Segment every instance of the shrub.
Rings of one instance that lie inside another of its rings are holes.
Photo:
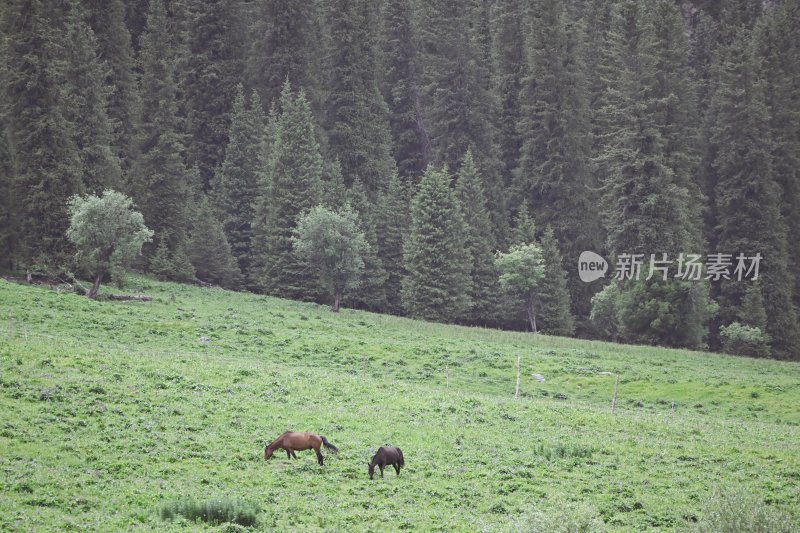
[[[605,524],[595,508],[585,502],[573,502],[557,498],[546,510],[527,513],[520,518],[515,526],[514,531],[533,533],[598,533],[606,530]]]
[[[734,322],[728,326],[724,326],[720,327],[720,336],[724,352],[732,354],[760,357],[768,357],[770,354],[770,337],[759,328],[742,324],[738,322]]]
[[[707,503],[704,515],[692,529],[696,533],[737,533],[741,532],[758,533],[788,533],[797,531],[796,525],[791,516],[780,509],[766,504],[761,499],[751,495],[740,489],[724,493],[717,491],[713,494]]]
[[[559,444],[547,446],[541,443],[534,446],[533,450],[535,454],[544,457],[549,460],[555,458],[583,458],[590,457],[594,452],[593,448],[581,445]]]
[[[193,523],[201,520],[210,524],[232,523],[247,527],[255,526],[259,509],[255,504],[239,500],[221,499],[215,499],[203,501],[198,501],[190,498],[173,501],[161,507],[160,515],[163,520],[172,520],[180,515]]]

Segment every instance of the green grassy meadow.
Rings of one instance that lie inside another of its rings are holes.
[[[703,517],[713,491],[742,490],[800,519],[800,364],[432,324],[350,310],[335,315],[325,306],[132,278],[127,291],[152,295],[153,302],[90,301],[71,292],[0,282],[0,530],[23,531],[204,530],[218,527],[160,518],[161,506],[178,499],[236,498],[259,507],[257,529],[268,531],[477,531],[519,531],[558,513],[583,513],[612,531],[682,531]],[[342,450],[319,468],[312,451],[300,452],[291,462],[281,450],[265,464],[262,445],[288,429],[322,434]],[[407,465],[398,478],[390,468],[383,479],[368,480],[366,463],[381,444],[401,446]],[[615,373],[621,376],[616,411],[610,412]],[[520,400],[514,400],[517,356],[521,361]]]

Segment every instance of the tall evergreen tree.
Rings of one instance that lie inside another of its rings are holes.
[[[519,124],[522,145],[515,189],[519,199],[535,214],[539,223],[552,228],[567,264],[576,265],[581,251],[599,249],[601,237],[595,229],[599,227],[597,211],[592,205],[589,188],[593,186],[592,174],[590,125],[579,27],[570,20],[561,0],[539,0],[532,25],[538,29],[529,36],[528,51],[531,73],[524,81],[521,103],[523,112]],[[572,276],[569,286],[576,314],[588,316],[593,287]]]
[[[317,93],[317,80],[315,60],[321,35],[318,28],[316,4],[300,0],[260,0],[255,25],[252,32],[254,40],[246,62],[246,76],[250,87],[259,91],[263,104],[268,107],[279,100],[286,79],[295,87],[303,90],[314,107]]]
[[[396,173],[391,176],[385,188],[381,191],[377,204],[376,216],[377,252],[387,276],[384,286],[387,303],[387,311],[394,314],[400,314],[402,310],[401,290],[402,286],[402,280],[405,275],[403,260],[403,243],[409,227],[409,207],[404,188],[400,179]]]
[[[800,350],[797,315],[792,303],[792,285],[788,265],[787,234],[786,223],[780,212],[781,188],[775,179],[773,159],[771,152],[772,140],[763,82],[757,75],[760,69],[760,59],[754,55],[750,32],[741,28],[731,44],[721,45],[715,69],[716,89],[712,97],[713,126],[711,143],[714,155],[713,166],[716,176],[715,208],[718,233],[716,250],[720,253],[739,254],[760,254],[765,258],[761,265],[760,283],[768,319],[767,328],[775,355],[785,358],[796,358]],[[721,281],[720,318],[724,324],[737,320],[737,311],[745,296],[748,282]]]
[[[463,318],[468,323],[487,325],[494,322],[498,310],[500,290],[499,275],[494,262],[494,254],[495,248],[491,222],[487,208],[482,178],[478,172],[471,150],[467,150],[459,172],[456,192],[461,205],[465,226],[464,230],[465,242],[469,257],[471,282],[469,295],[471,304]]]
[[[519,210],[514,219],[513,229],[511,230],[510,245],[517,245],[532,244],[536,242],[536,227],[535,220],[529,215],[529,211],[526,207]]]
[[[682,248],[699,246],[700,215],[686,176],[678,176],[670,165],[686,157],[685,153],[671,152],[665,134],[670,132],[663,113],[663,99],[673,98],[657,90],[657,65],[665,66],[656,53],[656,21],[646,17],[642,3],[636,0],[624,0],[613,8],[602,73],[607,84],[600,112],[600,123],[605,130],[599,161],[603,170],[604,212],[608,234],[607,245],[613,257],[619,254],[666,254],[674,260],[683,252],[694,253]],[[707,287],[703,283],[655,280],[622,282],[620,289],[621,315],[625,317],[628,340],[642,342],[661,342],[673,345],[699,347],[703,345],[706,331],[705,324],[713,310],[707,297]]]
[[[223,225],[216,217],[213,209],[206,196],[202,195],[192,211],[192,223],[186,250],[197,277],[203,281],[220,285],[226,288],[235,289],[240,288],[243,279],[224,232]]]
[[[350,204],[358,216],[358,224],[368,246],[362,251],[361,255],[364,265],[358,290],[353,292],[351,298],[354,306],[375,311],[385,311],[387,304],[385,285],[387,280],[387,273],[378,252],[378,238],[376,230],[376,215],[374,207],[376,203],[374,197],[371,198],[363,183],[357,178],[353,183],[349,192]]]
[[[208,190],[216,167],[223,161],[228,140],[233,100],[230,89],[240,82],[243,72],[244,36],[239,0],[189,0],[188,5],[188,41],[189,55],[182,82],[185,89],[184,97],[188,105],[187,130],[189,135],[187,164],[198,166],[203,189]]]
[[[265,147],[265,119],[260,99],[254,90],[248,107],[241,83],[237,88],[233,104],[231,124],[228,136],[229,140],[224,160],[215,177],[212,194],[228,241],[234,257],[243,276],[249,277],[252,233],[252,224],[255,214],[255,202]]]
[[[446,170],[437,170],[430,165],[422,178],[411,205],[411,227],[404,249],[404,262],[407,273],[402,283],[402,303],[409,316],[436,321],[453,322],[463,315],[470,305],[470,271],[469,258],[464,247],[464,222],[456,195],[450,187],[450,177]]]
[[[7,133],[4,126],[0,126],[0,258],[0,270],[13,269],[16,256],[16,248],[19,231],[17,227],[17,205],[14,201],[14,181],[12,155]],[[0,67],[0,85],[4,82],[3,67]]]
[[[280,110],[275,127],[275,136],[270,152],[268,175],[260,187],[255,213],[254,224],[253,260],[255,269],[253,276],[261,289],[270,294],[289,298],[306,299],[314,295],[315,289],[313,278],[301,260],[293,254],[291,240],[299,215],[319,203],[316,197],[323,171],[323,162],[315,135],[313,118],[310,105],[302,90],[295,95],[287,81],[281,94]]]
[[[494,78],[493,89],[498,99],[497,135],[503,168],[503,182],[506,187],[512,186],[512,174],[518,165],[522,142],[521,133],[517,126],[521,111],[520,95],[523,85],[523,79],[528,75],[528,68],[524,32],[526,27],[523,7],[519,0],[511,0],[496,3],[492,12],[493,25],[495,34],[493,40],[493,66]]]
[[[67,201],[72,195],[82,193],[81,166],[70,125],[63,115],[63,108],[59,103],[63,81],[61,65],[65,58],[60,24],[65,14],[60,7],[41,0],[15,0],[3,10],[3,57],[5,62],[3,92],[2,115],[12,152],[13,174],[12,195],[16,204],[19,266],[26,268],[51,265],[65,265],[71,255],[71,248],[64,234],[68,223]]]
[[[156,242],[163,243],[169,254],[179,254],[185,247],[189,217],[188,202],[190,195],[188,184],[191,179],[181,155],[184,149],[178,125],[176,94],[175,60],[171,50],[166,11],[162,0],[151,0],[146,28],[141,37],[141,50],[139,59],[141,66],[140,92],[142,96],[142,114],[139,141],[140,158],[132,172],[131,183],[135,199],[142,209],[146,224],[155,231]],[[153,254],[151,246],[147,253]]]
[[[327,126],[330,154],[340,162],[345,183],[349,185],[359,179],[371,195],[375,195],[379,189],[385,185],[394,170],[394,162],[391,156],[391,140],[388,124],[388,109],[380,91],[377,78],[377,44],[373,6],[369,0],[333,0],[328,7],[326,18],[330,27],[330,38],[329,65],[326,105],[328,111]]]
[[[507,200],[501,177],[501,164],[498,158],[492,125],[495,102],[486,87],[486,73],[470,34],[468,10],[454,0],[436,0],[427,3],[425,7],[428,24],[422,34],[422,41],[425,48],[425,103],[435,161],[453,171],[457,170],[463,155],[471,145],[485,183],[487,200],[495,234],[500,242],[505,240],[507,229]]]
[[[107,114],[112,125],[113,133],[112,147],[120,163],[123,174],[127,173],[138,156],[137,151],[136,132],[140,109],[140,101],[136,83],[135,68],[136,64],[133,56],[131,35],[125,23],[125,3],[121,0],[85,0],[89,15],[89,23],[96,36],[98,56],[106,65],[105,84],[109,89]]]
[[[71,6],[66,23],[67,54],[63,64],[63,90],[60,100],[64,109],[63,114],[70,123],[76,148],[79,154],[83,182],[86,192],[98,194],[107,189],[120,190],[122,185],[122,175],[120,161],[112,146],[114,142],[113,128],[107,114],[108,98],[111,88],[104,84],[107,66],[98,56],[98,45],[94,34],[86,19],[87,13],[81,4],[76,3]]]
[[[781,189],[781,210],[786,223],[788,235],[800,235],[800,60],[800,1],[788,0],[770,10],[757,23],[753,37],[755,49],[753,53],[762,60],[757,73],[764,81],[762,86],[765,94],[765,104],[769,114],[771,141],[770,145],[774,176]],[[788,266],[791,274],[794,307],[800,306],[800,261],[790,261]]]
[[[385,18],[384,55],[386,62],[384,77],[384,95],[389,108],[389,120],[393,143],[393,153],[401,177],[417,177],[421,175],[430,159],[430,141],[425,124],[421,98],[419,66],[411,4],[410,0],[388,0]]]
[[[543,233],[540,240],[544,266],[544,273],[536,293],[537,326],[543,333],[562,336],[570,336],[574,334],[575,328],[575,321],[570,310],[570,296],[567,286],[567,276],[562,264],[561,254],[552,229],[548,227]]]
[[[690,48],[679,6],[670,0],[658,0],[648,4],[645,21],[648,29],[648,38],[643,43],[642,52],[650,62],[644,97],[652,103],[652,119],[660,140],[664,163],[671,171],[675,185],[688,190],[691,203],[688,207],[692,224],[699,229],[704,201],[701,180],[698,175],[700,156],[698,149],[700,125],[697,120],[698,115],[696,86],[693,80],[689,62]],[[690,233],[690,239],[681,243],[688,249],[703,250],[702,233],[695,231]]]

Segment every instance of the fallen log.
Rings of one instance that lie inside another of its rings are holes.
[[[118,301],[151,301],[152,297],[145,295],[127,295],[107,294],[108,299]]]

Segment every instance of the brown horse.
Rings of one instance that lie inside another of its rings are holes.
[[[380,470],[382,479],[384,469],[388,464],[394,467],[398,476],[399,476],[401,467],[404,467],[404,457],[401,449],[397,447],[384,446],[380,447],[370,463],[368,463],[368,471],[370,479],[373,479],[376,464]]]
[[[295,451],[301,451],[311,449],[315,451],[319,465],[323,465],[323,457],[320,450],[322,446],[334,453],[338,453],[338,449],[328,441],[325,437],[310,433],[298,432],[288,432],[288,430],[270,444],[265,443],[264,456],[265,461],[271,457],[276,449],[284,449],[289,459],[293,457],[296,459]]]

